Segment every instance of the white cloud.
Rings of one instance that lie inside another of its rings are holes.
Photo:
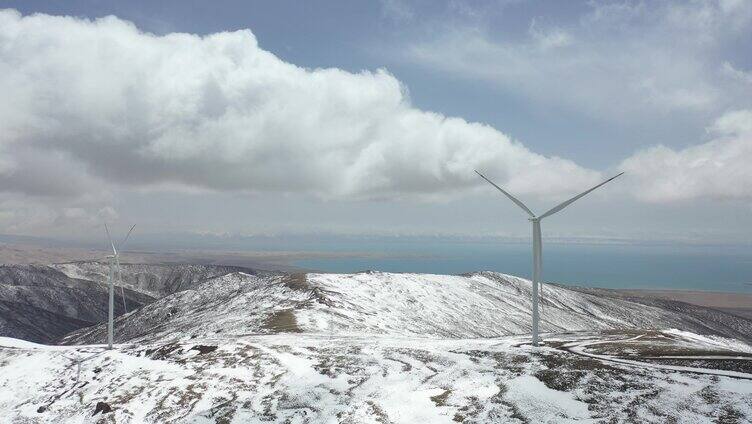
[[[655,146],[637,153],[622,162],[621,168],[625,170],[633,182],[633,189],[637,197],[642,200],[661,203],[706,198],[752,200],[752,122],[752,110],[740,110],[724,114],[709,130],[715,137],[712,141],[679,150],[675,150],[665,146]]]
[[[752,93],[752,73],[738,69],[728,62],[724,62],[722,66],[721,71],[724,75],[734,80],[740,84],[740,88],[748,92]]]
[[[727,109],[748,105],[750,90],[739,90],[738,82],[726,72],[718,72],[728,59],[724,55],[752,34],[752,2],[703,0],[690,2],[593,2],[589,11],[573,21],[552,22],[533,19],[526,37],[505,33],[503,28],[479,25],[442,28],[439,37],[408,44],[408,59],[432,69],[438,69],[471,79],[482,79],[499,86],[505,93],[515,93],[532,102],[549,107],[553,105],[593,117],[634,122],[674,112],[713,115]]]
[[[543,28],[533,19],[529,27],[529,34],[541,49],[548,49],[564,47],[573,43],[572,36],[566,31],[560,28]]]
[[[28,234],[47,236],[60,234],[81,236],[83,234],[89,234],[92,229],[99,229],[103,222],[111,223],[120,221],[116,209],[101,198],[92,199],[85,196],[74,201],[62,201],[62,199],[54,199],[39,197],[29,197],[10,194],[0,194],[0,230],[5,233]]]
[[[100,183],[137,187],[178,185],[218,190],[301,192],[328,198],[398,198],[418,196],[443,196],[481,183],[471,170],[484,168],[518,194],[555,195],[572,192],[598,180],[599,174],[562,158],[540,156],[489,126],[412,108],[400,82],[386,71],[351,73],[336,69],[306,69],[285,62],[259,47],[251,31],[218,33],[203,37],[177,33],[160,36],[141,32],[132,24],[114,17],[92,20],[44,15],[22,16],[14,10],[0,11],[0,146],[3,157],[0,175],[6,191],[45,195],[95,192]]]

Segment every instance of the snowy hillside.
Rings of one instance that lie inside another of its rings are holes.
[[[108,310],[108,296],[107,277],[109,268],[106,263],[92,261],[48,265],[0,265],[0,336],[14,337],[37,342],[53,343],[66,334],[78,329],[106,321]],[[116,288],[115,314],[120,315],[127,311],[132,311],[165,295],[190,288],[208,279],[241,270],[248,273],[254,273],[250,269],[224,266],[181,264],[121,264],[123,285]]]
[[[352,423],[623,422],[674,422],[679,416],[687,422],[749,422],[752,418],[752,320],[678,302],[633,299],[618,295],[546,284],[543,294],[542,323],[544,347],[529,346],[531,282],[495,272],[459,276],[370,272],[351,274],[255,274],[203,268],[193,277],[187,267],[176,270],[130,266],[127,271],[129,286],[153,293],[170,293],[116,318],[115,350],[104,350],[105,324],[72,331],[62,341],[69,346],[46,346],[0,337],[0,422],[92,422],[159,423],[163,422],[278,423],[348,422]],[[25,281],[47,290],[50,286],[103,285],[96,282],[71,278],[58,270],[46,267],[7,281]],[[59,265],[68,275],[96,279],[103,269],[94,265]],[[221,275],[205,278],[217,270]]]
[[[634,332],[608,334],[590,333],[549,337],[547,347],[531,348],[525,336],[490,339],[421,338],[371,335],[332,336],[320,334],[284,334],[196,339],[170,343],[124,344],[109,352],[100,346],[42,346],[0,337],[0,423],[32,422],[205,423],[444,423],[635,422],[740,423],[752,421],[752,355],[734,350],[746,346],[725,339],[704,337],[682,331]],[[691,368],[675,364],[677,355],[685,355],[692,362],[700,352],[715,368],[702,365]],[[634,359],[642,349],[652,352],[650,361]]]
[[[528,280],[497,273],[482,273],[465,276],[368,272],[355,274],[253,275],[234,273],[211,279],[191,289],[172,294],[116,320],[116,341],[164,341],[198,337],[257,334],[283,332],[298,332],[332,334],[386,334],[404,336],[460,338],[491,337],[530,333],[531,284]],[[670,308],[641,304],[628,300],[594,295],[559,286],[547,285],[543,296],[542,331],[551,333],[636,328],[677,328],[702,334],[715,334],[746,340],[752,335],[752,321],[722,313],[697,316]],[[100,343],[105,339],[105,325],[75,331],[63,340],[65,344]]]
[[[121,271],[122,285],[127,288],[144,293],[156,298],[191,288],[195,285],[211,278],[234,272],[256,273],[255,271],[247,268],[217,265],[171,264],[139,264],[121,263]],[[89,261],[82,261],[49,265],[70,277],[104,283],[108,280],[109,265],[105,262]]]
[[[71,331],[96,324],[106,319],[108,311],[108,294],[107,287],[101,283],[72,278],[48,266],[30,265],[1,265],[0,270],[0,336],[9,336],[39,342],[53,342]],[[123,313],[126,306],[131,311],[155,299],[147,295],[126,289],[119,290],[115,310],[117,314]],[[125,306],[122,298],[125,294]]]

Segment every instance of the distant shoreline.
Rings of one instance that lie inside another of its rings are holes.
[[[139,263],[186,263],[237,266],[273,271],[292,272],[321,272],[295,265],[295,262],[307,259],[326,259],[356,257],[361,258],[371,257],[377,258],[383,255],[355,252],[245,251],[188,250],[159,252],[140,251],[127,251],[122,253],[122,262]],[[602,286],[595,289],[612,291],[628,296],[656,298],[674,300],[714,308],[752,319],[752,294],[739,292],[709,291],[694,289],[651,289],[611,288]],[[0,243],[0,264],[45,264],[77,261],[104,260],[109,251],[76,247],[53,247],[25,244]],[[576,284],[563,284],[572,287]]]
[[[716,309],[746,318],[752,319],[752,294],[708,291],[675,289],[667,290],[635,289],[616,289],[615,291],[629,296],[655,298],[679,301],[692,304]]]

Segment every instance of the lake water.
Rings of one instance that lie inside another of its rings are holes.
[[[752,293],[752,249],[747,247],[711,246],[686,246],[553,244],[544,244],[543,257],[544,268],[543,281],[586,286],[614,288],[679,289]],[[369,253],[364,256],[298,260],[292,264],[303,268],[330,272],[355,272],[365,270],[378,270],[382,271],[454,274],[483,270],[491,270],[531,278],[531,245],[521,243],[447,242],[429,242],[416,242],[360,243],[356,246],[337,246],[329,251],[360,251]]]

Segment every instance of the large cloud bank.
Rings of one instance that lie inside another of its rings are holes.
[[[352,73],[337,69],[306,69],[285,62],[259,47],[251,31],[218,33],[203,37],[186,34],[155,35],[142,32],[130,23],[111,16],[94,21],[44,15],[22,16],[14,10],[0,11],[0,185],[4,191],[36,195],[74,196],[90,192],[102,183],[133,187],[172,186],[219,190],[298,192],[329,198],[396,198],[416,196],[443,196],[482,183],[471,171],[475,168],[487,170],[514,191],[521,194],[549,195],[576,191],[597,181],[601,175],[562,158],[540,156],[489,126],[412,108],[401,83],[386,71]]]
[[[699,198],[730,199],[752,199],[752,110],[740,110],[723,114],[708,131],[715,137],[711,141],[679,150],[675,150],[665,146],[656,146],[637,153],[623,162],[620,167],[628,172],[635,183],[634,192],[639,199],[658,203],[689,200]]]

